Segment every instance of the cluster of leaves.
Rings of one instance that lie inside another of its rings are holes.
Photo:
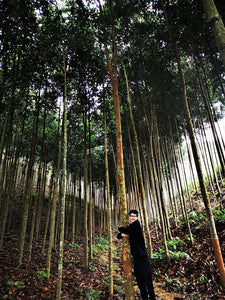
[[[104,1],[103,13],[100,17],[98,5],[91,5],[91,1],[62,1],[59,9],[53,1],[34,1],[21,1],[3,1],[0,10],[3,19],[2,26],[3,38],[1,56],[2,69],[0,82],[3,92],[1,96],[0,127],[2,127],[13,87],[13,82],[17,83],[15,91],[12,116],[14,117],[12,132],[16,141],[20,142],[16,132],[24,128],[21,143],[21,156],[26,156],[30,149],[32,128],[35,118],[39,120],[36,141],[35,159],[52,163],[57,154],[58,130],[58,101],[63,93],[62,48],[66,52],[67,74],[68,124],[68,171],[75,172],[76,168],[74,161],[82,160],[83,142],[83,113],[91,114],[90,120],[92,128],[91,140],[93,152],[93,169],[98,181],[105,179],[102,164],[103,159],[102,110],[103,104],[106,110],[108,132],[114,142],[113,109],[109,80],[104,63],[103,42],[111,43],[110,29],[112,17],[115,21],[119,61],[123,61],[129,74],[130,88],[133,100],[134,115],[143,133],[147,133],[140,94],[146,94],[146,87],[151,90],[160,131],[159,134],[169,137],[168,115],[183,127],[184,117],[180,97],[180,83],[176,65],[176,60],[166,26],[161,1],[113,1],[114,16],[110,16],[109,1]],[[197,113],[195,97],[202,102],[199,88],[196,82],[196,74],[191,49],[196,49],[196,55],[201,56],[201,62],[210,81],[210,91],[213,102],[224,101],[217,78],[216,70],[222,71],[218,60],[212,65],[216,50],[212,41],[208,25],[205,20],[201,2],[186,1],[166,1],[166,9],[183,57],[183,66],[190,94],[193,118]],[[123,73],[119,68],[118,73],[123,114],[126,114],[126,91]],[[41,155],[40,146],[45,126],[45,154]],[[124,149],[129,147],[127,134],[124,129]],[[201,109],[205,120],[207,121],[205,105],[201,102]],[[109,167],[113,169],[114,163],[111,154],[109,160]],[[111,187],[115,185],[114,176],[110,176]],[[219,2],[220,14],[224,12],[224,6]],[[175,135],[175,124],[171,123],[171,128]],[[144,107],[148,107],[148,100],[144,99]],[[122,128],[126,128],[125,118],[121,118],[124,123]],[[173,137],[178,141],[183,132],[179,132],[180,137]],[[15,56],[19,60],[15,64]],[[16,74],[19,78],[12,78]],[[13,65],[17,65],[16,71]],[[104,82],[104,94],[102,88]]]
[[[86,289],[86,299],[93,300],[97,299],[102,292],[101,290],[96,291],[91,287],[90,287]]]
[[[216,209],[212,210],[216,213],[215,219],[218,220],[225,220],[225,209],[220,210]]]
[[[102,251],[107,250],[109,245],[109,241],[108,241],[107,237],[100,237],[96,236],[94,239],[95,243],[93,247],[93,252],[95,252],[97,254],[101,254]]]
[[[158,264],[158,260],[163,260],[163,261],[167,260],[167,255],[165,250],[161,249],[159,249],[159,252],[155,252],[151,254],[151,258],[152,258],[154,264],[154,259]],[[188,254],[178,251],[173,251],[169,250],[170,259],[173,260],[178,260],[183,258],[187,259],[189,256]]]
[[[79,244],[72,242],[73,243],[69,243],[69,247],[70,246],[75,249],[79,248],[81,246]]]
[[[183,288],[184,284],[180,282],[178,278],[169,278],[166,273],[165,278],[165,282],[161,285],[164,287],[168,287],[169,285],[170,289],[171,289],[175,291],[179,291]]]
[[[186,259],[190,258],[188,254],[181,251],[184,247],[184,241],[177,237],[175,238],[167,241],[168,248],[171,261],[172,260]],[[155,260],[156,261],[158,265],[158,260],[163,260],[163,261],[167,259],[167,257],[165,249],[160,248],[158,252],[155,252],[151,254],[151,257],[153,261],[153,264]]]
[[[25,285],[23,281],[15,281],[11,279],[10,279],[5,282],[0,282],[0,289],[2,290],[0,294],[1,299],[12,299],[12,295],[16,292],[16,289],[22,289]]]

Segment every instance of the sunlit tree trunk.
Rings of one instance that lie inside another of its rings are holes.
[[[125,190],[125,179],[124,168],[123,155],[122,132],[121,126],[120,103],[118,90],[117,67],[117,57],[115,31],[114,22],[111,22],[112,26],[111,30],[112,36],[112,68],[111,66],[109,52],[107,46],[106,40],[105,38],[104,45],[107,65],[113,92],[114,106],[115,123],[116,129],[116,141],[117,157],[117,161],[118,191],[118,197],[120,210],[120,214],[121,226],[127,226],[127,206]],[[122,254],[123,260],[123,269],[125,284],[125,298],[131,300],[135,299],[134,292],[133,284],[132,269],[130,251],[130,247],[128,238],[123,238]],[[110,3],[111,18],[113,19],[113,5],[111,0]],[[102,15],[102,9],[101,12]]]

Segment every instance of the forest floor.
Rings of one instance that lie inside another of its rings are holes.
[[[220,300],[225,299],[225,289],[222,289],[219,283],[219,277],[211,244],[208,226],[203,213],[190,217],[193,240],[193,245],[188,238],[188,229],[185,223],[179,223],[179,226],[171,225],[171,230],[174,241],[180,242],[170,244],[172,259],[169,265],[163,257],[162,242],[159,232],[157,237],[155,230],[151,229],[151,238],[153,249],[152,267],[155,290],[158,299],[166,300],[179,299],[207,299]],[[114,237],[113,243],[114,291],[114,296],[110,297],[108,292],[107,281],[107,241],[103,234],[102,237],[96,237],[94,241],[96,246],[93,249],[93,258],[89,265],[89,271],[83,267],[83,255],[82,236],[77,237],[76,242],[71,244],[69,241],[65,240],[64,251],[62,294],[62,299],[72,300],[81,299],[124,299],[122,271],[121,242]],[[42,299],[55,299],[57,282],[57,267],[58,253],[56,249],[52,254],[51,275],[48,281],[47,274],[45,267],[47,249],[42,253],[42,241],[34,243],[32,251],[32,261],[26,262],[26,246],[24,253],[24,260],[21,267],[17,267],[18,253],[18,237],[9,233],[3,244],[3,248],[0,252],[0,299],[13,299],[17,300]],[[225,222],[217,221],[217,231],[219,238],[223,256],[225,259]],[[140,295],[134,280],[136,299],[140,299]]]

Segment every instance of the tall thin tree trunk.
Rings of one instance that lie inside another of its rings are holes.
[[[47,234],[48,229],[50,221],[50,213],[51,209],[52,197],[53,181],[54,173],[55,168],[53,166],[53,171],[51,176],[49,188],[48,201],[46,217],[46,220],[44,232],[42,246],[42,251],[44,254],[45,245]]]
[[[191,142],[192,149],[195,162],[201,190],[203,201],[205,206],[210,233],[213,249],[220,276],[221,284],[225,289],[225,271],[224,264],[218,237],[216,229],[213,215],[212,210],[208,196],[205,184],[200,160],[197,147],[195,140],[194,132],[192,123],[188,104],[187,95],[186,84],[181,65],[180,57],[176,42],[173,37],[168,21],[166,13],[165,8],[164,9],[165,15],[167,22],[169,33],[171,37],[174,47],[178,65],[178,67],[181,83],[182,94],[184,110],[186,119],[188,132]]]
[[[8,126],[9,124],[9,120],[13,107],[13,102],[15,94],[17,78],[18,68],[20,60],[21,53],[18,54],[20,55],[15,55],[13,65],[13,78],[12,82],[11,93],[8,105],[7,111],[2,130],[0,142],[0,166],[1,164],[2,156],[4,148],[4,144],[7,133]]]
[[[222,60],[225,68],[225,28],[221,17],[217,9],[213,0],[202,0],[202,2],[207,18],[208,21],[212,29],[215,40]]]
[[[88,177],[87,170],[88,166],[87,159],[87,140],[86,142],[87,136],[87,118],[86,113],[87,115],[86,108],[85,107],[84,117],[83,115],[84,133],[84,177],[84,266],[87,270],[88,266],[88,259],[89,261],[88,252],[88,208],[87,189],[87,183]]]
[[[108,236],[109,245],[108,252],[108,259],[109,279],[109,292],[110,296],[113,296],[113,270],[112,251],[112,228],[111,221],[112,223],[111,210],[111,202],[110,195],[109,176],[108,163],[107,144],[107,133],[106,118],[105,109],[104,111],[104,142],[105,162],[105,167],[106,183],[106,187],[107,191],[106,195],[107,203],[107,216]]]
[[[93,219],[93,212],[92,193],[92,164],[91,145],[91,120],[90,118],[91,114],[89,112],[89,177],[88,175],[89,181],[88,179],[89,183],[89,255],[91,260],[93,257]]]
[[[116,139],[117,159],[117,163],[118,171],[117,169],[118,183],[118,196],[120,211],[121,226],[127,226],[127,207],[125,187],[125,178],[124,169],[123,154],[122,133],[121,124],[120,107],[120,103],[118,90],[117,67],[117,63],[115,31],[114,22],[111,22],[112,26],[111,30],[112,36],[112,46],[113,66],[111,67],[109,52],[107,47],[106,38],[104,42],[106,59],[111,83],[113,92],[114,106],[115,123],[116,129]],[[128,238],[123,238],[122,248],[123,264],[123,269],[125,284],[125,298],[131,300],[135,299],[133,284],[132,269],[130,251],[130,247]],[[113,5],[111,0],[110,3],[111,18],[113,19]],[[100,9],[101,15],[102,13],[101,4],[99,0]]]
[[[19,249],[20,247],[18,262],[20,266],[22,263],[23,253],[25,240],[27,225],[28,215],[30,202],[30,198],[32,189],[33,179],[33,173],[34,157],[36,145],[36,138],[38,129],[39,109],[39,103],[40,91],[39,91],[37,107],[35,114],[34,124],[33,129],[32,138],[28,168],[26,176],[26,183],[24,199],[24,205],[23,212],[21,229],[20,236]]]
[[[75,234],[76,218],[76,170],[74,173],[74,193],[72,203],[72,242],[76,241],[75,240]],[[76,163],[75,165],[75,171],[76,169]]]
[[[147,245],[150,255],[152,252],[151,238],[150,235],[148,221],[146,207],[145,193],[143,180],[141,163],[140,154],[139,148],[138,141],[137,133],[134,121],[131,103],[131,99],[130,95],[128,79],[126,72],[125,66],[123,64],[124,73],[126,81],[127,91],[127,93],[129,108],[131,122],[134,135],[136,150],[137,160],[138,164],[138,168],[139,182],[141,194],[141,201],[143,212],[144,219],[145,231],[147,238]]]
[[[55,171],[55,177],[53,174],[53,184],[52,182],[53,189],[52,202],[50,197],[49,201],[51,201],[51,210],[50,225],[49,242],[48,246],[47,263],[48,276],[50,276],[51,262],[52,249],[54,244],[55,236],[56,213],[56,202],[58,197],[59,177],[61,161],[62,151],[62,138],[60,132],[62,131],[61,129],[61,125],[60,110],[59,113],[58,134],[58,146],[57,165]]]
[[[61,298],[62,277],[63,265],[63,259],[64,237],[65,215],[65,206],[66,184],[66,176],[67,154],[67,90],[66,69],[66,64],[65,53],[63,53],[63,62],[64,80],[64,84],[63,105],[64,109],[63,116],[63,161],[62,188],[62,197],[61,208],[60,229],[60,246],[59,251],[58,270],[57,283],[56,300],[60,300]]]
[[[134,153],[131,140],[130,131],[128,123],[128,120],[127,123],[127,127],[128,139],[129,139],[131,155],[133,167],[133,177],[132,175],[134,183],[135,198],[137,198],[137,202],[138,208],[139,206],[142,213],[142,206],[140,204],[140,196],[138,182],[136,167],[134,156]]]
[[[224,150],[222,147],[221,142],[219,138],[218,133],[215,126],[215,120],[213,116],[213,109],[209,91],[207,84],[208,83],[204,83],[204,81],[206,82],[205,74],[204,73],[204,78],[201,77],[203,77],[199,66],[198,59],[195,58],[195,64],[197,72],[199,83],[206,108],[208,116],[209,121],[214,139],[217,152],[220,161],[222,172],[222,174],[225,174],[225,163]],[[198,109],[199,111],[199,106]]]

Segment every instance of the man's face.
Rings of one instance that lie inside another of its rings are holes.
[[[138,218],[136,214],[132,213],[129,215],[129,222],[132,223],[138,219],[136,218]]]

